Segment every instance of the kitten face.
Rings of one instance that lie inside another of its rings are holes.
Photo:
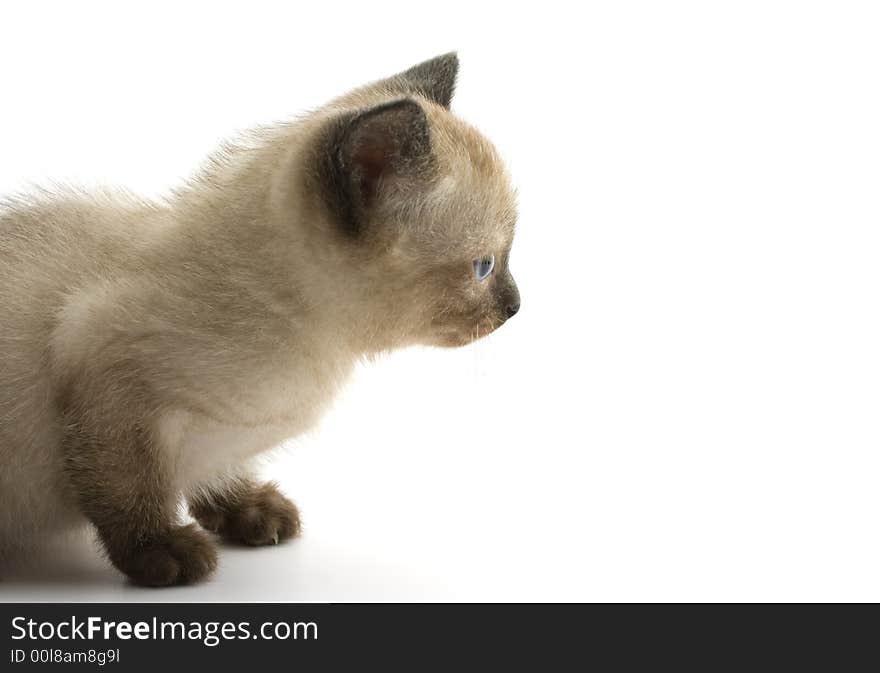
[[[495,330],[519,309],[519,292],[508,267],[516,217],[515,198],[507,172],[494,146],[474,129],[448,111],[458,63],[454,56],[443,56],[351,93],[336,104],[344,110],[329,122],[318,145],[314,180],[327,208],[340,245],[349,251],[347,266],[358,276],[357,285],[382,318],[382,326],[373,325],[373,333],[385,332],[384,348],[415,343],[440,346],[462,346]]]
[[[515,199],[506,171],[494,148],[474,130],[449,114],[436,114],[431,126],[435,146],[443,158],[439,171],[441,175],[428,198],[429,205],[422,209],[425,215],[410,235],[399,242],[403,256],[418,260],[425,273],[412,283],[426,289],[422,298],[427,314],[419,335],[421,343],[442,346],[464,345],[495,330],[517,311],[520,303],[518,290],[510,271],[510,256],[516,218]]]

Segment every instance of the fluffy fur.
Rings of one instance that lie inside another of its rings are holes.
[[[251,481],[248,460],[312,426],[361,357],[413,344],[461,346],[498,327],[519,307],[518,293],[507,266],[515,219],[514,196],[494,146],[449,111],[458,61],[447,54],[355,91],[295,121],[259,131],[219,152],[191,182],[162,202],[146,202],[126,194],[34,194],[7,202],[0,213],[0,560],[14,557],[51,535],[91,521],[111,562],[137,582],[157,586],[200,580],[216,566],[214,540],[197,525],[180,526],[176,514],[182,497],[201,526],[237,543],[272,544],[299,532],[297,509],[272,486]],[[473,259],[494,253],[496,269],[486,282],[474,278]]]

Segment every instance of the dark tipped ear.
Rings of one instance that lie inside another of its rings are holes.
[[[361,234],[371,213],[395,186],[407,181],[423,178],[430,165],[431,150],[428,120],[422,108],[413,100],[403,99],[358,112],[344,115],[332,124],[322,152],[322,179],[329,208],[338,216],[340,224],[346,233],[353,235]]]
[[[392,78],[404,92],[420,94],[444,107],[449,108],[454,92],[458,70],[459,62],[456,52],[452,52],[434,58],[414,66]]]

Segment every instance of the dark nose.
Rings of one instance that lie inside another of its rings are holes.
[[[499,307],[503,309],[506,314],[506,320],[515,315],[520,310],[520,295],[516,284],[511,274],[508,272],[505,277],[501,288],[501,292],[498,303]]]

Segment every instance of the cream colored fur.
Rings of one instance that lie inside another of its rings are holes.
[[[147,202],[121,191],[85,194],[74,191],[32,194],[7,201],[0,212],[0,560],[32,547],[36,541],[86,522],[66,479],[58,397],[70,372],[90,372],[100,363],[132,364],[162,403],[154,431],[181,495],[246,472],[248,460],[313,426],[361,357],[415,343],[461,345],[498,326],[484,296],[488,290],[473,282],[469,261],[488,252],[504,255],[513,235],[514,203],[506,174],[491,144],[443,107],[414,93],[430,120],[432,147],[441,171],[435,180],[399,198],[378,246],[347,243],[310,185],[309,148],[330,119],[346,110],[361,109],[401,97],[400,91],[380,83],[358,91],[298,120],[261,130],[224,149],[194,179],[162,201]]]

